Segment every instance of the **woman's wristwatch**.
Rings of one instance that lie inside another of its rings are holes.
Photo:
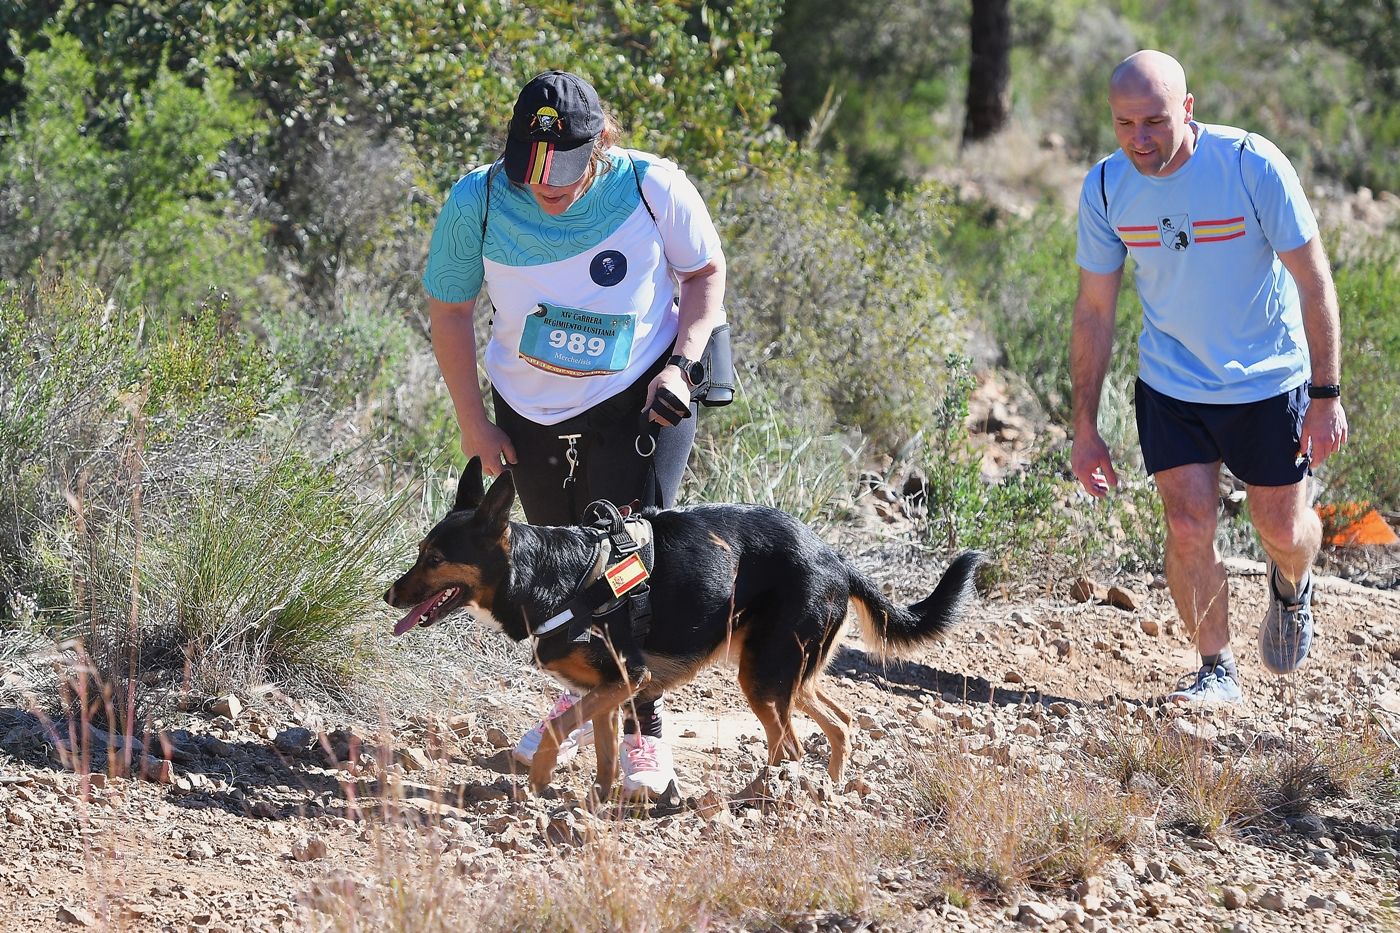
[[[702,363],[678,354],[669,356],[665,365],[673,365],[678,367],[689,384],[693,388],[701,384],[704,380],[704,367]]]

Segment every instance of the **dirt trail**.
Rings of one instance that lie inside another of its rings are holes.
[[[58,763],[36,720],[18,704],[0,708],[0,903],[0,929],[281,930],[328,928],[330,920],[305,905],[335,890],[351,895],[379,882],[405,853],[385,854],[377,818],[388,810],[420,814],[444,841],[440,851],[467,889],[511,891],[512,878],[579,846],[588,829],[576,806],[591,779],[591,751],[560,771],[549,799],[523,803],[510,799],[519,784],[505,747],[551,700],[545,680],[523,671],[493,685],[481,675],[412,709],[384,713],[398,747],[388,792],[368,754],[355,766],[330,767],[315,734],[343,747],[352,729],[370,745],[376,724],[339,718],[293,698],[264,697],[232,720],[205,712],[170,716],[179,745],[171,783],[96,778],[89,786]],[[1058,597],[985,600],[954,636],[901,663],[875,664],[848,635],[827,673],[832,693],[861,719],[848,784],[799,805],[894,822],[912,814],[908,760],[931,748],[957,749],[988,767],[1044,776],[1099,767],[1108,739],[1173,729],[1227,760],[1291,742],[1326,748],[1354,738],[1370,718],[1400,733],[1400,595],[1319,577],[1315,607],[1321,623],[1313,655],[1298,675],[1274,679],[1260,669],[1253,643],[1262,609],[1262,566],[1232,562],[1230,583],[1235,642],[1249,702],[1237,713],[1198,714],[1151,705],[1193,667],[1194,653],[1174,622],[1168,595],[1147,579],[1120,581],[1139,604],[1131,611]],[[968,904],[955,903],[931,889],[914,898],[909,881],[871,881],[895,905],[873,925],[882,929],[1396,929],[1397,826],[1392,806],[1344,796],[1321,801],[1262,830],[1246,827],[1203,837],[1180,831],[1162,812],[1087,885]],[[711,805],[760,774],[762,731],[743,703],[730,671],[718,667],[668,697],[667,724],[690,808],[666,817],[629,817],[611,830],[643,843],[659,865],[716,834],[742,839],[785,816]],[[805,717],[797,725],[808,753],[798,770],[819,786],[826,761],[824,739]],[[869,918],[823,914],[805,928],[857,929]],[[907,572],[888,586],[900,600],[922,597],[925,584]]]

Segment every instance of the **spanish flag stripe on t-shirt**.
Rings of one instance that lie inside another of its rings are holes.
[[[1193,222],[1192,227],[1197,242],[1216,242],[1228,240],[1244,236],[1246,231],[1243,216],[1220,220],[1206,220]]]
[[[1159,232],[1157,226],[1122,226],[1117,228],[1120,237],[1125,246],[1137,248],[1157,247],[1161,245]]]

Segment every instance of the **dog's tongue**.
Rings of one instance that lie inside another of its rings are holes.
[[[460,588],[456,586],[450,586],[434,594],[411,610],[396,624],[393,631],[396,636],[403,634],[420,624],[432,621],[442,607],[452,602],[460,593]]]
[[[439,594],[434,594],[407,613],[394,627],[393,632],[394,636],[400,636],[417,626],[423,617],[437,602]]]

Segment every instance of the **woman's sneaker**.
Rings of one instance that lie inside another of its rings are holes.
[[[1269,605],[1259,631],[1259,647],[1261,659],[1266,668],[1276,674],[1285,674],[1296,670],[1308,655],[1313,635],[1313,619],[1311,611],[1311,599],[1313,586],[1312,573],[1308,572],[1295,600],[1287,601],[1280,596],[1275,584],[1276,566],[1269,560],[1268,565]]]
[[[577,702],[578,698],[566,692],[559,697],[548,716],[525,733],[514,748],[512,754],[515,760],[526,766],[530,765],[541,743],[547,723],[558,717],[568,710]],[[594,743],[593,725],[591,721],[587,721],[561,740],[556,761],[556,766],[565,764],[577,754],[581,746]]]
[[[627,734],[622,737],[620,750],[623,798],[629,800],[660,800],[670,797],[679,797],[677,781],[670,746],[663,740],[644,735]]]
[[[1197,674],[1194,683],[1190,686],[1169,694],[1167,698],[1170,702],[1206,707],[1215,707],[1231,705],[1241,702],[1243,696],[1241,687],[1237,678],[1219,666],[1203,666]]]

